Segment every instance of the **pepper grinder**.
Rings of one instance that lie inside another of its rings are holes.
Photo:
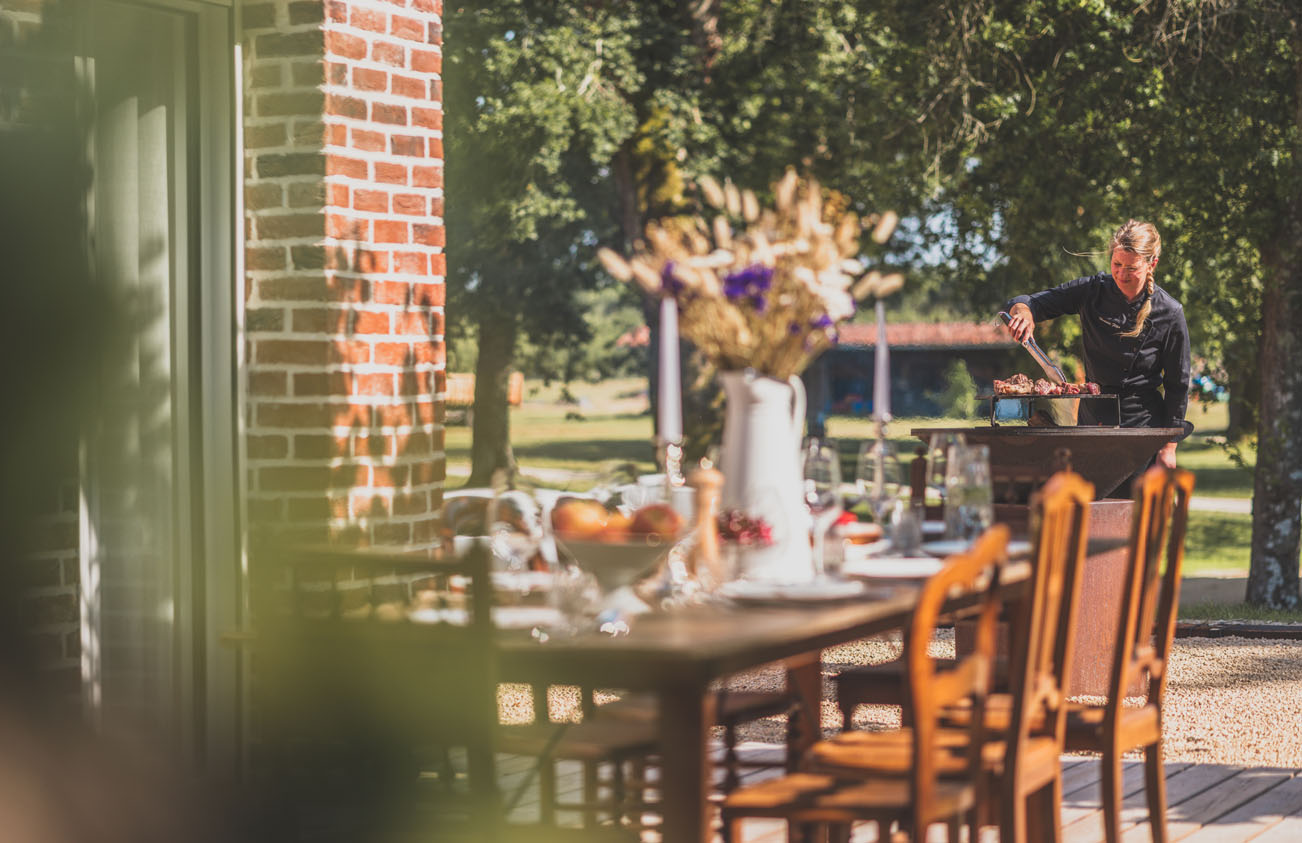
[[[700,580],[702,573],[709,579],[708,587],[720,584],[723,580],[721,568],[717,518],[724,476],[721,472],[711,467],[701,467],[692,471],[686,483],[695,490],[695,542],[689,564],[689,575]]]

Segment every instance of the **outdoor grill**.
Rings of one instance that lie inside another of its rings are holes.
[[[1129,539],[1132,510],[1129,487],[1121,488],[1130,476],[1143,469],[1166,442],[1185,436],[1186,428],[1130,428],[1097,426],[1034,427],[996,424],[992,408],[990,427],[958,428],[926,427],[912,429],[910,433],[926,443],[934,433],[963,433],[968,444],[988,445],[996,520],[1023,531],[1028,530],[1030,497],[1054,472],[1068,467],[1095,486],[1095,499],[1090,508],[1089,539],[1120,540]],[[1076,694],[1106,695],[1121,604],[1121,590],[1128,557],[1125,546],[1086,557],[1080,598],[1084,611],[1079,611],[1071,691]],[[1005,400],[1040,399],[1046,396],[998,396],[992,404]],[[1077,396],[1062,397],[1105,400],[1116,396]]]

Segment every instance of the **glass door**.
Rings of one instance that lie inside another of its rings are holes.
[[[88,207],[92,269],[95,282],[109,287],[126,308],[127,322],[111,365],[98,361],[102,414],[87,426],[82,462],[82,668],[86,707],[105,729],[125,729],[175,741],[202,756],[207,740],[212,636],[207,635],[214,570],[223,585],[238,575],[234,537],[233,475],[232,344],[234,290],[230,218],[229,122],[213,118],[230,112],[230,59],[229,10],[200,4],[151,5],[107,0],[86,3],[83,68],[88,158],[93,175]]]

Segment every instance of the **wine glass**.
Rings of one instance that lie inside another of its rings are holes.
[[[895,501],[908,487],[907,476],[889,441],[883,438],[865,441],[860,448],[856,469],[856,489],[861,498],[869,502],[875,522],[884,526],[887,522]]]
[[[826,440],[811,439],[804,450],[804,500],[813,518],[813,564],[816,578],[821,579],[826,577],[824,547],[826,532],[842,511],[840,488],[839,455],[836,448]]]
[[[950,432],[936,432],[931,435],[925,457],[924,505],[944,504],[947,480],[947,463],[951,449],[955,447],[961,450],[965,443],[965,437],[961,432],[954,431]]]

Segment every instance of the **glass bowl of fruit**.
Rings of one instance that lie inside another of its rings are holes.
[[[567,498],[557,502],[551,513],[551,527],[558,548],[581,569],[591,574],[598,584],[608,603],[621,603],[626,609],[635,599],[630,587],[653,573],[683,532],[684,518],[666,503],[650,503],[628,512],[618,509],[610,510],[597,500],[585,498]]]

